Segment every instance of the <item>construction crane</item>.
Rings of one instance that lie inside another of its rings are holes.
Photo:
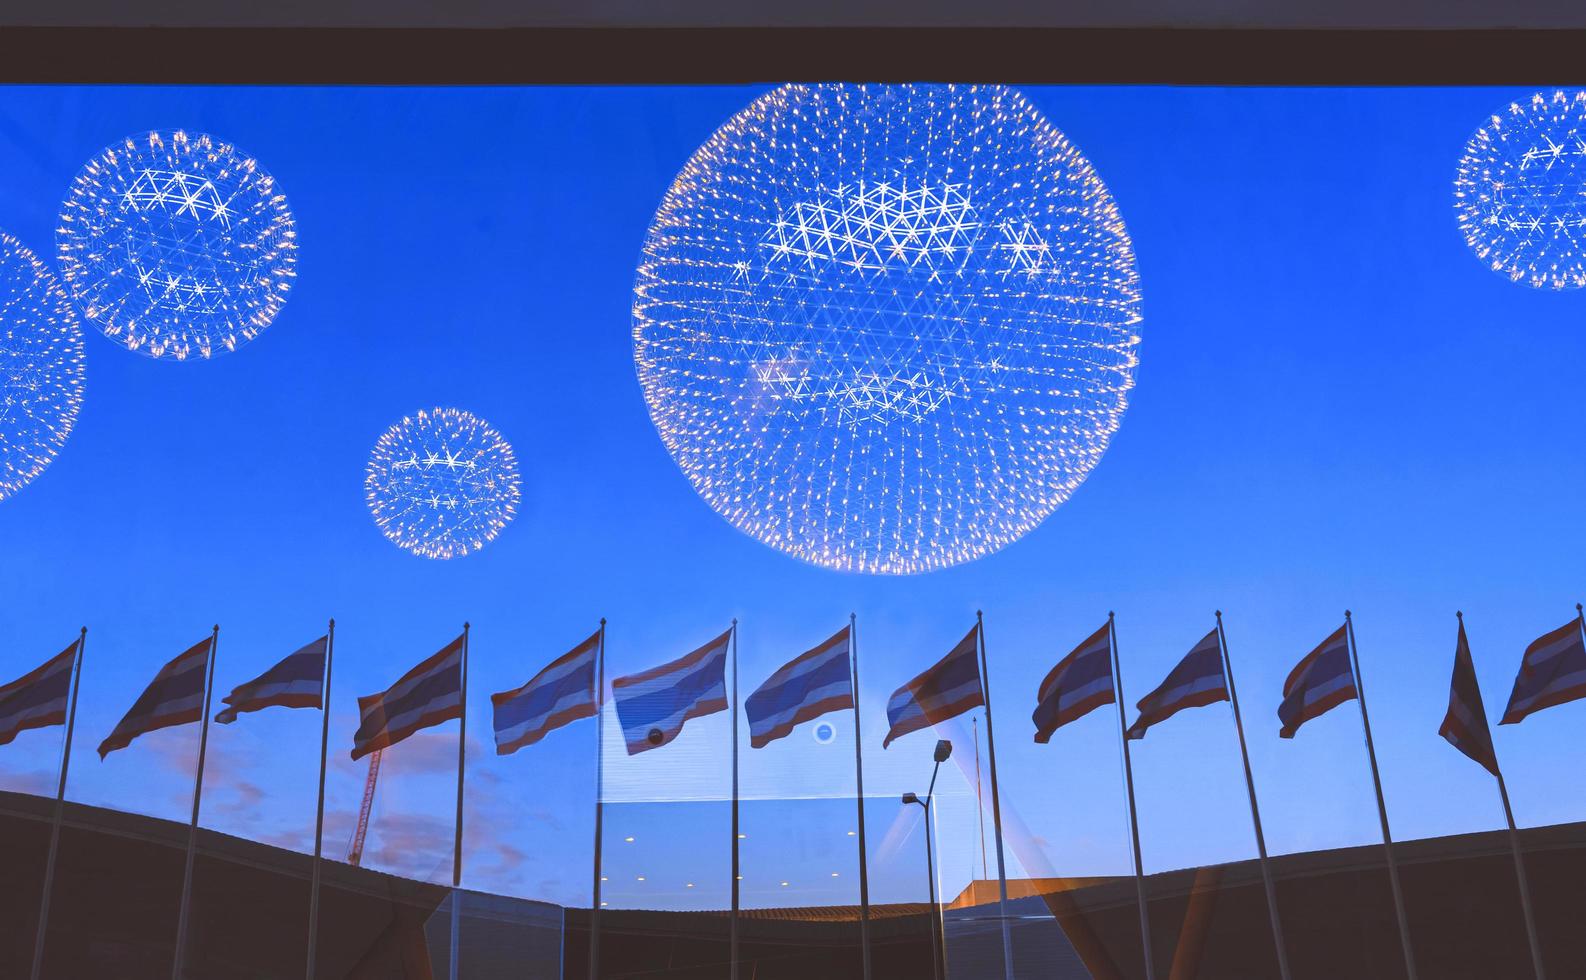
[[[355,867],[360,865],[363,854],[380,765],[382,752],[377,750],[371,754],[369,768],[357,823],[348,856],[348,862]]]

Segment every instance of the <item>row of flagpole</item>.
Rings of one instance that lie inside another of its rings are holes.
[[[1105,703],[1117,705],[1127,810],[1146,976],[1155,978],[1129,743],[1182,709],[1229,700],[1237,734],[1279,973],[1289,980],[1289,963],[1220,610],[1215,627],[1138,706],[1140,715],[1131,727],[1125,714],[1115,616],[1054,667],[1040,686],[1035,714],[1036,742]],[[681,659],[612,681],[611,692],[630,755],[669,744],[689,719],[729,709],[733,712],[730,973],[738,975],[739,860],[737,620],[723,635]],[[743,703],[753,747],[761,747],[830,710],[853,711],[864,977],[871,976],[856,618],[851,614],[846,629],[780,668]],[[581,717],[596,717],[595,843],[589,974],[598,977],[602,842],[605,619],[596,633],[519,688],[492,696],[498,754],[508,754]],[[452,876],[450,976],[458,976],[469,624],[458,638],[380,694],[359,698],[361,722],[354,739],[354,760],[451,718],[459,719],[458,778]],[[983,616],[977,612],[974,628],[946,657],[895,691],[888,703],[889,730],[883,748],[894,739],[982,706],[985,715],[1005,978],[1014,976],[1000,803]],[[148,731],[197,721],[201,724],[172,976],[180,980],[185,964],[192,882],[219,626],[207,638],[168,663],[99,749],[102,758]],[[1407,975],[1418,976],[1373,740],[1351,614],[1346,610],[1343,625],[1298,663],[1285,682],[1280,735],[1291,738],[1302,724],[1349,699],[1358,702]],[[31,976],[41,975],[87,628],[65,652],[11,684],[0,686],[0,746],[25,729],[64,724],[65,730]],[[273,706],[321,708],[322,725],[306,977],[313,978],[317,938],[334,623],[331,619],[325,635],[228,695],[217,721],[230,724],[239,714]],[[1496,757],[1460,614],[1449,710],[1439,734],[1495,776],[1507,823],[1535,974],[1543,977],[1542,959],[1516,825]],[[1502,723],[1516,723],[1534,711],[1586,696],[1586,618],[1578,604],[1576,619],[1529,645]],[[725,672],[730,659],[733,674],[729,698]]]

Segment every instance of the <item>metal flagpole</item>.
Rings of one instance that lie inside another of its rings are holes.
[[[59,770],[58,789],[52,822],[52,827],[31,972],[31,980],[40,980],[60,833],[63,821],[64,797],[75,722],[75,712],[83,652],[87,629],[82,627],[74,655],[65,733]]]
[[[468,660],[470,624],[465,621],[460,673],[459,757],[455,823],[454,854],[451,901],[451,935],[449,965],[449,980],[459,980],[460,919],[463,827],[464,823],[464,776],[466,756],[466,716]]]
[[[1228,689],[1237,732],[1253,825],[1277,958],[1282,980],[1290,980],[1291,976],[1275,893],[1275,885],[1271,870],[1261,822],[1234,680],[1220,610],[1216,614],[1217,631],[1224,674]]]
[[[1148,908],[1142,865],[1142,857],[1132,775],[1132,767],[1125,713],[1125,698],[1121,683],[1121,673],[1117,651],[1114,613],[1109,611],[1108,631],[1116,704],[1120,727],[1133,857],[1143,952],[1147,980],[1154,980],[1155,976]]]
[[[594,858],[593,891],[590,925],[589,956],[589,980],[599,980],[599,922],[601,899],[602,856],[603,840],[603,758],[604,682],[604,657],[606,622],[604,616],[600,621],[597,655],[597,688],[595,700],[597,724],[595,813],[594,818]]]
[[[1013,980],[1014,976],[1011,930],[1007,907],[1007,887],[1002,826],[1000,816],[1000,797],[996,763],[987,660],[982,611],[977,610],[976,636],[980,661],[980,676],[987,729],[988,753],[993,804],[994,839],[999,871],[999,910],[1004,958],[1004,980]]]
[[[740,898],[739,811],[738,758],[738,706],[737,689],[738,675],[737,652],[737,621],[734,617],[731,628],[731,653],[733,678],[731,696],[732,723],[731,730],[732,744],[731,855],[732,868],[730,930],[730,980],[739,980],[739,948],[738,925]]]
[[[1538,934],[1535,922],[1520,841],[1501,768],[1496,765],[1496,746],[1492,747],[1496,781],[1508,829],[1522,907],[1536,980],[1544,980],[1545,973]],[[1462,611],[1457,611],[1456,616],[1459,622],[1460,643],[1468,654],[1469,648],[1464,629]],[[1476,694],[1480,697],[1478,682]]]
[[[1537,980],[1544,980],[1545,973],[1538,934],[1534,918],[1518,833],[1509,800],[1504,779],[1500,772],[1496,779],[1509,831],[1515,866],[1530,947]]]
[[[316,962],[319,902],[321,886],[322,846],[329,719],[334,634],[335,622],[333,618],[328,621],[324,675],[322,689],[322,735],[317,800],[315,846],[311,880],[311,896],[309,916],[307,980],[314,980],[316,972]]]
[[[1407,972],[1409,980],[1418,980],[1408,923],[1380,778],[1360,671],[1350,611],[1346,609],[1346,635],[1358,704],[1360,709],[1382,832],[1388,869]]]
[[[173,980],[182,980],[183,975],[190,906],[190,894],[196,847],[196,840],[210,716],[210,709],[219,627],[214,625],[206,662],[206,674],[201,719],[201,729],[198,759],[186,855],[182,895],[179,913],[177,938],[173,961]]]
[[[862,732],[859,703],[860,698],[857,656],[856,615],[851,612],[848,641],[851,670],[851,691],[855,728],[856,786],[861,913],[861,937],[863,976],[865,980],[871,980],[870,918],[862,756]]]

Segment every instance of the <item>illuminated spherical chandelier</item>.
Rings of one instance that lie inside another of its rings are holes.
[[[492,426],[467,412],[449,408],[437,408],[404,418],[379,438],[367,464],[365,481],[366,499],[376,523],[389,540],[418,556],[435,559],[457,558],[483,548],[514,518],[520,498],[520,473],[512,448]]]
[[[1515,102],[1493,116],[1469,139],[1455,181],[1455,209],[1460,230],[1471,249],[1489,268],[1514,282],[1558,290],[1586,286],[1586,91],[1556,91],[1550,96],[1540,92],[1523,102]]]
[[[287,299],[296,271],[296,234],[285,196],[262,166],[233,146],[206,134],[149,132],[114,144],[86,165],[73,182],[61,209],[57,243],[61,271],[84,316],[112,340],[152,358],[207,358],[250,342],[273,321]]]
[[[1018,92],[1001,86],[791,85],[765,95],[720,128],[679,173],[653,220],[637,275],[633,333],[639,380],[661,438],[698,493],[736,528],[773,547],[819,566],[855,572],[905,574],[952,566],[998,550],[1038,525],[1072,494],[1098,462],[1122,417],[1137,360],[1140,289],[1132,243],[1111,196],[1089,162]]]
[[[82,402],[85,379],[83,336],[71,302],[49,271],[31,251],[9,236],[0,232],[0,502],[21,490],[49,465],[72,432]]]

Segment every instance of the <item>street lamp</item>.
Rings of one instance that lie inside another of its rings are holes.
[[[926,797],[922,800],[913,792],[903,793],[902,800],[903,805],[918,804],[925,810],[925,835],[927,855],[927,869],[931,910],[930,914],[933,969],[935,980],[944,980],[945,968],[945,952],[944,925],[941,921],[941,910],[937,899],[931,824],[931,805],[940,765],[952,755],[952,745],[950,741],[944,739],[937,742],[933,755],[934,763],[932,775]]]

